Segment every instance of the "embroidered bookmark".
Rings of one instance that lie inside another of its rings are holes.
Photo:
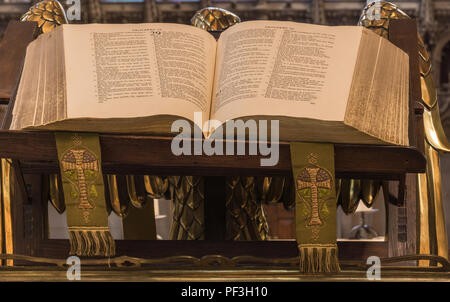
[[[316,143],[304,143],[292,142],[290,146],[293,175],[295,181],[296,195],[296,237],[299,250],[300,266],[299,268],[301,272],[309,273],[328,272],[336,272],[340,271],[338,259],[338,254],[336,242],[336,202],[335,183],[334,160],[334,147],[332,144]]]
[[[102,171],[101,170],[101,154],[98,134],[88,133],[75,133],[57,132],[55,135],[66,209],[67,221],[69,229],[70,241],[71,248],[70,253],[81,256],[115,256],[115,242],[109,231],[108,224],[108,217],[106,206]]]

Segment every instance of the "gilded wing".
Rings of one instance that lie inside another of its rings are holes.
[[[226,217],[227,225],[226,240],[267,240],[268,236],[268,226],[258,193],[256,181],[255,177],[228,177],[226,181]],[[268,188],[272,187],[269,183]]]
[[[130,200],[127,189],[127,184],[125,176],[117,175],[105,175],[106,181],[104,182],[105,190],[105,196],[107,196],[106,200],[113,212],[120,217],[123,217],[127,215],[130,205]]]
[[[145,176],[144,177],[144,182],[145,188],[147,192],[151,197],[156,199],[165,197],[165,194],[167,194],[169,189],[169,181],[168,177],[156,176],[151,175],[147,175]]]
[[[49,32],[58,26],[64,24],[69,23],[65,14],[64,9],[61,4],[57,1],[53,0],[45,0],[38,3],[34,5],[21,17],[20,21],[34,21],[38,23],[38,27],[41,33],[45,33]]]
[[[358,205],[360,199],[361,187],[361,181],[353,179],[340,179],[340,193],[338,197],[337,203],[343,208],[344,213],[348,215],[354,213]]]
[[[65,205],[62,183],[61,178],[59,174],[52,174],[48,176],[49,188],[49,196],[50,202],[60,215],[61,214],[65,211]]]
[[[204,212],[204,178],[196,176],[171,176],[169,178],[171,195],[173,203],[173,215],[169,238],[171,240],[203,240],[205,235]]]
[[[202,9],[195,13],[191,20],[191,24],[196,27],[209,31],[221,31],[237,23],[241,22],[240,18],[236,15],[227,10],[215,7],[208,7]]]
[[[127,175],[126,178],[127,190],[129,198],[131,203],[135,208],[142,209],[148,201],[151,201],[151,199],[148,195],[145,188],[145,181],[143,176],[133,175]]]
[[[204,181],[203,177],[189,176],[172,176],[168,177],[154,176],[148,175],[144,177],[146,190],[149,195],[154,198],[162,198],[171,199],[173,203],[172,218],[171,227],[169,237],[170,240],[200,240],[204,239],[205,228],[204,221]]]

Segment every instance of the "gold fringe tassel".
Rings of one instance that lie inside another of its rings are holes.
[[[97,230],[75,229],[69,230],[70,242],[70,255],[87,256],[101,256],[108,257],[115,256],[115,242],[109,230]]]
[[[336,273],[340,271],[340,268],[338,258],[337,244],[298,244],[299,252],[299,268],[300,272],[307,273]]]

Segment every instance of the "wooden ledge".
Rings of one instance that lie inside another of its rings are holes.
[[[261,155],[216,155],[212,156],[202,155],[186,155],[176,156],[171,151],[171,138],[163,137],[128,135],[117,135],[105,134],[100,136],[103,172],[107,174],[122,174],[183,175],[223,176],[240,175],[254,176],[271,175],[290,175],[291,171],[290,150],[288,142],[280,142],[279,147],[279,161],[276,166],[268,167],[260,167]],[[335,144],[335,168],[337,177],[382,178],[386,180],[398,180],[406,173],[425,173],[426,160],[422,153],[415,148],[409,147]],[[0,157],[19,160],[24,173],[58,173],[57,151],[53,133],[45,132],[8,131],[4,130],[0,132]]]

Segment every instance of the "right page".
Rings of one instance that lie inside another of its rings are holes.
[[[354,26],[325,26],[279,21],[250,21],[238,24],[226,30],[221,36],[218,43],[212,106],[210,118],[224,122],[229,119],[254,115],[265,115],[309,118],[330,121],[343,121],[363,28]]]

